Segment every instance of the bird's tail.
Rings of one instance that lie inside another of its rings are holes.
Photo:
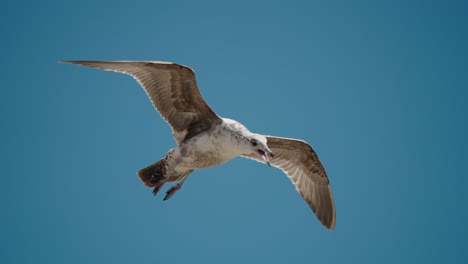
[[[154,187],[158,185],[160,181],[164,180],[165,176],[166,165],[166,161],[164,158],[159,161],[138,171],[137,174],[145,186],[150,187]]]

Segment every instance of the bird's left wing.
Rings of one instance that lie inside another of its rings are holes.
[[[313,149],[307,142],[301,140],[267,136],[267,146],[272,150],[275,157],[270,159],[271,165],[281,169],[291,180],[298,192],[311,208],[323,225],[330,229],[334,229],[336,220],[335,205],[331,189],[327,175],[321,163]],[[264,163],[264,162],[258,155],[243,155],[243,157],[249,158]]]
[[[174,138],[180,143],[220,123],[221,119],[207,104],[201,95],[197,85],[195,75],[192,69],[186,66],[168,62],[154,61],[61,61],[64,63],[75,64],[128,74],[134,77],[144,89],[158,112],[167,123],[171,126]]]

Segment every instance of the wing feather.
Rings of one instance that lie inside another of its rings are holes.
[[[274,154],[274,158],[270,159],[271,165],[281,169],[291,180],[298,192],[311,208],[323,225],[330,229],[334,229],[336,221],[336,216],[334,200],[328,178],[324,168],[313,149],[307,142],[301,140],[267,136],[267,144]],[[254,154],[252,155],[245,155],[243,156],[261,162],[265,162],[258,156]]]
[[[153,105],[165,121],[171,126],[173,135],[177,142],[180,143],[204,131],[221,122],[221,118],[207,105],[200,93],[198,88],[193,70],[188,67],[178,64],[165,62],[135,61],[63,61],[63,63],[75,64],[128,74],[135,78],[144,89],[151,101]]]

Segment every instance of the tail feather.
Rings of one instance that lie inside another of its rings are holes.
[[[164,179],[166,161],[163,159],[159,161],[138,171],[137,174],[145,186],[149,187],[153,187],[157,186],[160,181]]]

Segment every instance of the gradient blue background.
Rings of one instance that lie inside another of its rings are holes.
[[[468,259],[466,154],[468,77],[467,64],[467,5],[462,1],[234,1],[223,3],[219,1],[43,1],[5,1],[0,9],[1,51],[1,173],[0,263],[454,263],[466,263]],[[255,162],[239,158],[219,167],[196,171],[188,180],[183,189],[167,202],[162,201],[163,193],[156,197],[140,183],[134,172],[162,157],[174,144],[169,128],[156,113],[143,91],[133,79],[124,75],[56,63],[60,60],[120,60],[172,60],[194,68],[204,97],[218,114],[239,120],[254,132],[304,139],[312,144],[327,170],[336,202],[337,222],[335,231],[331,232],[322,227],[282,172]]]

